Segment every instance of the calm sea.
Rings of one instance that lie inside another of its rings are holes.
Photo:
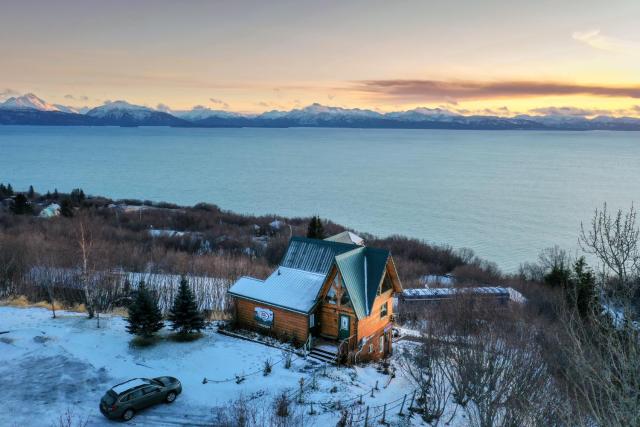
[[[317,214],[353,228],[379,235],[402,234],[456,247],[468,247],[510,272],[522,262],[535,259],[540,249],[556,244],[575,251],[580,221],[588,221],[594,208],[606,201],[612,206],[628,207],[632,201],[640,201],[640,132],[561,132],[318,129],[201,129],[86,127],[36,127],[0,126],[0,182],[10,182],[19,190],[33,184],[37,191],[82,187],[85,192],[119,198],[137,198],[188,204],[206,201],[237,212],[294,216]]]

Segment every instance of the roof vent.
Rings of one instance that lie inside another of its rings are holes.
[[[279,268],[277,271],[277,274],[278,276],[281,275],[281,272]]]

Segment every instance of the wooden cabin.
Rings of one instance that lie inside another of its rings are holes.
[[[363,246],[363,240],[351,233],[331,237],[324,240],[293,237],[278,268],[265,281],[243,276],[230,288],[229,294],[235,300],[235,320],[240,327],[260,331],[286,339],[293,339],[308,349],[313,357],[327,361],[358,362],[377,359],[388,356],[392,351],[393,295],[400,293],[402,288],[391,254],[387,250]]]

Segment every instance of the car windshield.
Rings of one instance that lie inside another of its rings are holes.
[[[117,398],[117,396],[113,391],[109,390],[103,397],[103,401],[108,405],[113,405],[115,402]]]

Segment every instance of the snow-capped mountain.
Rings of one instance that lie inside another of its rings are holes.
[[[125,101],[119,100],[120,101],[109,102],[101,106],[91,109],[85,115],[98,120],[102,123],[107,123],[111,125],[128,126],[145,126],[165,125],[169,126],[176,125],[186,125],[186,122],[165,112],[157,111],[147,107],[131,104]]]
[[[255,118],[259,121],[269,121],[290,122],[292,126],[334,126],[349,125],[353,126],[367,121],[383,119],[383,115],[375,111],[363,109],[349,109],[338,107],[331,107],[316,103],[300,109],[294,109],[288,112],[275,110],[263,113]]]
[[[104,105],[90,109],[85,108],[79,109],[58,104],[50,104],[31,93],[18,97],[13,97],[0,104],[0,124],[23,125],[162,126],[195,127],[271,127],[275,128],[296,127],[377,128],[400,129],[461,129],[484,130],[631,130],[640,131],[640,118],[601,116],[590,119],[583,116],[558,114],[540,115],[521,115],[514,117],[504,117],[484,115],[465,116],[442,108],[418,108],[405,111],[382,113],[371,110],[325,106],[317,103],[288,111],[271,111],[256,115],[247,115],[197,106],[190,110],[170,111],[160,111],[144,106],[136,105],[123,101],[108,102]]]
[[[0,104],[0,108],[5,109],[17,110],[26,109],[34,109],[40,111],[62,111],[56,106],[48,103],[43,100],[32,93],[31,93],[17,97],[12,97],[8,99],[4,102]]]
[[[394,112],[386,113],[385,117],[392,119],[404,121],[435,121],[433,120],[451,121],[463,116],[462,115],[440,108],[426,108],[423,107],[400,112]]]
[[[62,105],[60,104],[53,104],[54,107],[59,111],[67,113],[80,114],[82,114],[80,110],[74,107]]]
[[[192,121],[197,121],[207,119],[212,117],[221,118],[234,118],[241,117],[241,115],[237,113],[220,110],[215,110],[202,106],[196,106],[189,110],[169,110],[168,112],[174,116],[185,120]]]

